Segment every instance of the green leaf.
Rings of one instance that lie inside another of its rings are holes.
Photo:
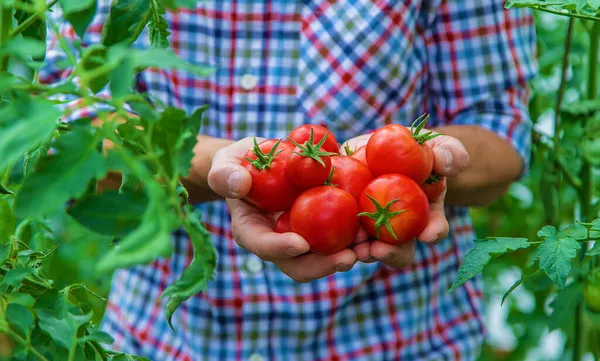
[[[43,58],[46,50],[46,45],[43,41],[32,38],[24,38],[14,38],[8,41],[0,50],[0,57],[7,56],[15,56],[20,58],[26,61],[33,59]]]
[[[16,226],[16,218],[12,210],[9,200],[6,198],[0,198],[0,246],[13,234]],[[0,257],[0,261],[2,260]]]
[[[171,33],[168,29],[169,25],[164,18],[166,11],[163,5],[157,0],[150,0],[150,18],[148,23],[149,35],[150,43],[152,48],[168,48],[169,44],[168,37]]]
[[[0,155],[0,173],[2,173],[13,163],[29,150],[38,147],[52,136],[53,132],[56,127],[56,120],[60,117],[61,113],[54,106],[51,102],[45,100],[22,97],[12,99],[12,103],[5,106],[0,106]]]
[[[62,208],[69,199],[80,197],[87,189],[87,183],[93,179],[101,179],[106,172],[103,155],[98,150],[98,138],[90,128],[77,128],[58,138],[55,143],[57,154],[48,157],[40,163],[36,172],[27,177],[17,195],[15,203],[15,208],[17,215],[26,218],[38,217]]]
[[[13,303],[9,303],[6,308],[6,312],[5,317],[7,322],[12,330],[16,331],[20,336],[28,340],[34,323],[34,319],[33,315],[29,309],[20,304]]]
[[[61,4],[65,13],[65,19],[72,25],[75,32],[82,40],[84,35],[96,14],[97,4],[97,0],[60,0]],[[67,4],[68,11],[64,9],[66,4]]]
[[[112,0],[110,13],[104,25],[101,38],[101,43],[106,46],[110,46],[122,42],[128,45],[132,44],[137,38],[147,23],[149,19],[150,1],[146,0]]]
[[[150,202],[140,226],[123,239],[102,258],[97,265],[97,272],[104,274],[111,272],[118,268],[124,268],[139,264],[145,264],[159,257],[168,257],[172,252],[173,247],[171,237],[171,233],[179,226],[171,210],[168,206],[169,203],[160,187],[149,191]]]
[[[160,0],[163,6],[169,9],[173,10],[177,10],[180,8],[195,9],[196,7],[202,0]]]
[[[66,312],[63,317],[59,317],[45,310],[41,310],[37,313],[40,328],[58,344],[68,350],[71,350],[77,346],[77,332],[79,327],[89,322],[92,316],[91,314],[77,316]]]
[[[154,48],[152,49],[132,49],[120,46],[109,48],[109,57],[114,58],[119,58],[125,56],[130,56],[134,67],[139,68],[155,67],[163,69],[176,69],[182,71],[187,71],[200,77],[206,77],[210,75],[214,72],[213,68],[205,66],[201,66],[187,62],[179,57],[169,49]]]
[[[572,283],[560,291],[553,303],[553,310],[548,323],[549,331],[563,327],[573,320],[576,316],[576,307],[583,299],[583,285],[580,283]]]
[[[31,274],[32,270],[28,268],[14,268],[9,270],[4,277],[0,282],[0,294],[7,294],[9,288],[11,288],[11,292],[19,288],[22,282],[27,276]]]
[[[106,333],[97,329],[91,329],[90,334],[80,339],[80,342],[90,342],[92,341],[108,345],[112,345],[114,341],[113,337]]]
[[[119,193],[114,191],[107,191],[99,195],[89,195],[80,200],[67,212],[83,226],[97,233],[111,236],[124,237],[138,227],[141,223],[148,204],[148,200],[143,193],[136,193],[129,191]]]
[[[535,266],[531,266],[524,269],[522,274],[519,280],[515,281],[515,283],[507,290],[503,296],[501,303],[502,306],[506,300],[511,293],[519,286],[524,282],[538,274],[540,270],[538,266],[536,264]]]
[[[21,35],[26,38],[31,38],[39,40],[43,42],[46,42],[47,30],[46,21],[37,16],[36,19],[32,22],[30,26],[22,31]],[[20,25],[30,18],[34,14],[21,10],[22,9],[17,9],[14,14],[14,17],[17,21],[18,25]],[[34,59],[35,60],[42,61],[44,58]]]
[[[581,245],[574,239],[570,237],[562,237],[560,238],[554,235],[551,235],[546,237],[544,242],[540,245],[538,257],[540,261],[540,268],[545,271],[549,278],[553,280],[560,289],[564,288],[567,277],[571,269],[571,261],[577,254],[577,250],[581,248]]]
[[[100,74],[97,76],[90,76],[89,74],[96,69],[107,64],[116,67],[118,59],[114,59],[107,58],[107,50],[102,44],[93,44],[86,48],[81,57],[81,61],[77,65],[76,72],[79,76],[82,83],[84,83],[95,93],[100,92],[106,85],[109,81],[110,75],[108,72]],[[113,62],[109,62],[110,59]]]
[[[600,256],[600,242],[598,241],[596,241],[593,247],[586,252],[586,257],[589,257]]]
[[[544,238],[554,236],[556,236],[557,232],[556,228],[553,226],[545,226],[537,232],[537,235],[540,237]]]
[[[209,233],[201,224],[200,221],[193,212],[191,207],[189,207],[187,213],[190,224],[186,229],[194,249],[194,257],[188,268],[185,270],[179,280],[169,286],[160,297],[169,297],[166,313],[167,321],[171,329],[173,329],[171,321],[172,315],[181,304],[191,297],[202,291],[205,291],[208,281],[214,278],[214,276],[217,260],[217,255]]]
[[[469,251],[465,256],[459,268],[456,280],[448,292],[450,293],[473,277],[480,273],[485,265],[494,258],[503,254],[521,249],[527,248],[531,245],[526,238],[507,238],[499,237],[497,238],[488,238],[480,240],[475,240],[475,248]]]
[[[600,165],[600,136],[598,138],[584,141],[584,155],[588,161],[592,164],[596,165]]]
[[[111,72],[110,79],[110,83],[111,95],[116,99],[120,98],[131,93],[134,81],[134,67],[132,61],[130,57],[124,57],[119,63],[115,70]]]
[[[5,187],[4,185],[0,184],[0,195],[14,195],[14,192],[13,192]]]

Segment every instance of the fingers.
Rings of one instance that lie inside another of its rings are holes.
[[[208,175],[208,184],[213,191],[223,197],[228,198],[242,198],[246,196],[250,190],[252,182],[251,174],[240,164],[245,154],[253,145],[253,138],[245,138],[231,145],[217,151],[213,159],[212,165]],[[257,139],[259,142],[263,139]]]
[[[453,177],[457,175],[468,167],[470,160],[468,152],[462,143],[456,138],[449,136],[439,136],[427,142],[434,152],[434,172],[443,176]]]
[[[401,269],[410,265],[413,261],[415,253],[415,245],[414,241],[401,245],[395,246],[379,241],[374,241],[370,247],[370,253],[373,258],[395,269]]]
[[[356,244],[353,248],[353,250],[356,255],[358,261],[365,263],[370,263],[374,261],[370,254],[370,249],[371,243],[369,242],[364,242]]]
[[[338,272],[344,272],[350,270],[356,262],[356,255],[352,250],[346,249],[331,255],[322,255],[311,253],[297,257],[293,259],[283,260],[276,263],[280,270],[296,281],[303,283],[322,278]]]
[[[426,243],[430,243],[434,244],[446,238],[449,232],[449,224],[445,216],[444,201],[446,191],[444,191],[436,201],[430,203],[429,221],[426,227],[418,237],[418,240]]]
[[[308,243],[299,235],[295,233],[285,233],[281,234],[273,232],[273,225],[271,217],[263,213],[255,207],[241,200],[233,199],[227,199],[231,214],[232,222],[232,232],[237,244],[266,261],[275,261],[299,256],[309,251],[310,247]]]

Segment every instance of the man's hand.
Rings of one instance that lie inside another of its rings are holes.
[[[213,191],[226,199],[230,210],[232,221],[232,233],[238,245],[255,254],[262,259],[276,264],[280,270],[298,282],[306,282],[325,277],[336,272],[350,270],[355,263],[357,258],[353,250],[347,249],[331,255],[320,255],[309,253],[310,247],[306,240],[299,235],[294,233],[279,234],[273,231],[276,214],[268,214],[243,200],[250,190],[252,183],[251,174],[240,164],[244,155],[253,145],[253,138],[246,138],[221,149],[216,152],[212,161],[212,165],[208,173],[208,184]]]
[[[458,139],[447,136],[441,136],[432,139],[426,143],[432,148],[434,155],[434,172],[442,176],[455,177],[469,166],[469,154],[463,145]],[[398,247],[379,241],[357,243],[353,248],[359,261],[368,263],[378,261],[397,269],[404,268],[412,263],[415,252],[415,245],[414,240]],[[418,241],[433,244],[438,242],[447,237],[449,230],[449,225],[445,216],[444,203],[446,192],[443,192],[436,200],[430,203],[430,212],[428,225],[418,237]],[[348,145],[349,149],[356,149],[367,144],[370,135],[363,135],[347,141],[341,149],[346,149],[345,145]]]

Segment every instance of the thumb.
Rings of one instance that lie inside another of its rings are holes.
[[[252,140],[247,138],[219,150],[215,155],[213,159],[211,168],[208,174],[208,185],[217,194],[225,198],[235,198],[237,199],[245,197],[250,191],[252,183],[252,178],[249,172],[240,164],[243,157],[248,150],[252,145]]]

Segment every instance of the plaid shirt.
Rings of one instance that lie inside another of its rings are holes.
[[[406,124],[425,111],[432,113],[432,126],[465,124],[483,127],[510,141],[526,162],[529,154],[531,125],[527,112],[527,81],[536,73],[532,16],[525,10],[504,10],[500,0],[359,0],[349,1],[303,0],[230,0],[201,2],[195,10],[168,14],[173,50],[189,62],[218,66],[218,71],[209,78],[198,78],[184,71],[149,69],[138,75],[137,87],[188,111],[209,103],[202,132],[212,136],[233,139],[256,135],[268,138],[281,137],[302,123],[322,123],[329,127],[341,141],[392,122]],[[352,270],[306,284],[295,283],[271,264],[263,262],[234,243],[226,204],[220,201],[198,205],[219,253],[218,274],[206,292],[189,299],[173,317],[176,334],[168,328],[164,318],[165,302],[154,303],[165,287],[176,280],[192,258],[192,249],[184,233],[174,234],[175,252],[171,258],[116,272],[102,327],[116,337],[115,348],[161,361],[236,360],[475,360],[483,338],[481,279],[476,279],[448,295],[444,294],[455,278],[461,257],[472,247],[473,234],[467,208],[447,207],[451,231],[449,238],[434,247],[418,243],[413,265],[401,271],[378,264],[357,264]],[[48,65],[40,74],[46,82],[62,80],[68,73],[54,65],[65,56],[51,37]],[[100,0],[98,13],[83,44],[98,42],[110,1]],[[134,46],[149,47],[145,33]],[[72,29],[64,23],[63,34],[74,37]]]

